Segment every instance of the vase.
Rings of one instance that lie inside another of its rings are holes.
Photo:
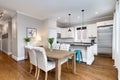
[[[51,43],[50,47],[50,51],[53,51],[53,47]]]
[[[27,46],[31,45],[30,44],[30,42],[27,42]]]

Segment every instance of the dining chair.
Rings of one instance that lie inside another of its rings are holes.
[[[57,49],[58,51],[60,48],[60,44],[56,43],[58,44],[53,44],[53,49]]]
[[[60,50],[69,51],[70,49],[70,44],[61,44],[60,46]],[[67,69],[68,67],[68,59],[66,59],[62,61],[63,63],[67,62]]]
[[[36,53],[37,59],[38,71],[37,80],[39,79],[40,69],[44,71],[45,71],[45,80],[47,80],[48,75],[48,71],[49,71],[55,68],[55,62],[53,61],[48,61],[47,58],[45,49],[41,47],[37,48],[34,47],[33,49]]]
[[[61,44],[60,46],[60,50],[62,50],[69,51],[70,47],[70,44]]]
[[[34,47],[30,46],[25,46],[25,50],[26,48],[29,54],[30,64],[30,74],[32,71],[34,65],[36,67],[35,72],[35,77],[37,77],[37,63],[36,54],[34,50],[32,48]]]

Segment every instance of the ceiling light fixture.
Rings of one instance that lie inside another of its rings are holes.
[[[68,14],[69,18],[68,28],[69,26],[68,32],[71,32],[71,28],[70,30],[71,25],[70,20],[71,14]]]
[[[3,9],[0,13],[0,19],[3,18],[4,14],[4,10]]]
[[[95,14],[98,14],[98,12],[95,12]]]
[[[78,20],[80,17],[81,16],[77,16]]]
[[[60,17],[57,18],[60,19]]]

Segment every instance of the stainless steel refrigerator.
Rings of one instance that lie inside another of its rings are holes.
[[[98,44],[98,54],[112,54],[112,38],[113,30],[113,26],[112,25],[109,25],[105,26],[99,26],[97,30],[98,34],[97,42]]]

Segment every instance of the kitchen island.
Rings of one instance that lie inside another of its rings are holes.
[[[94,54],[93,50],[94,46],[93,48],[94,44],[93,45],[90,43],[74,42],[61,42],[64,43],[72,45],[70,47],[71,51],[77,50],[81,50],[82,54],[83,62],[84,62],[89,65],[91,65],[93,63],[94,59]]]

